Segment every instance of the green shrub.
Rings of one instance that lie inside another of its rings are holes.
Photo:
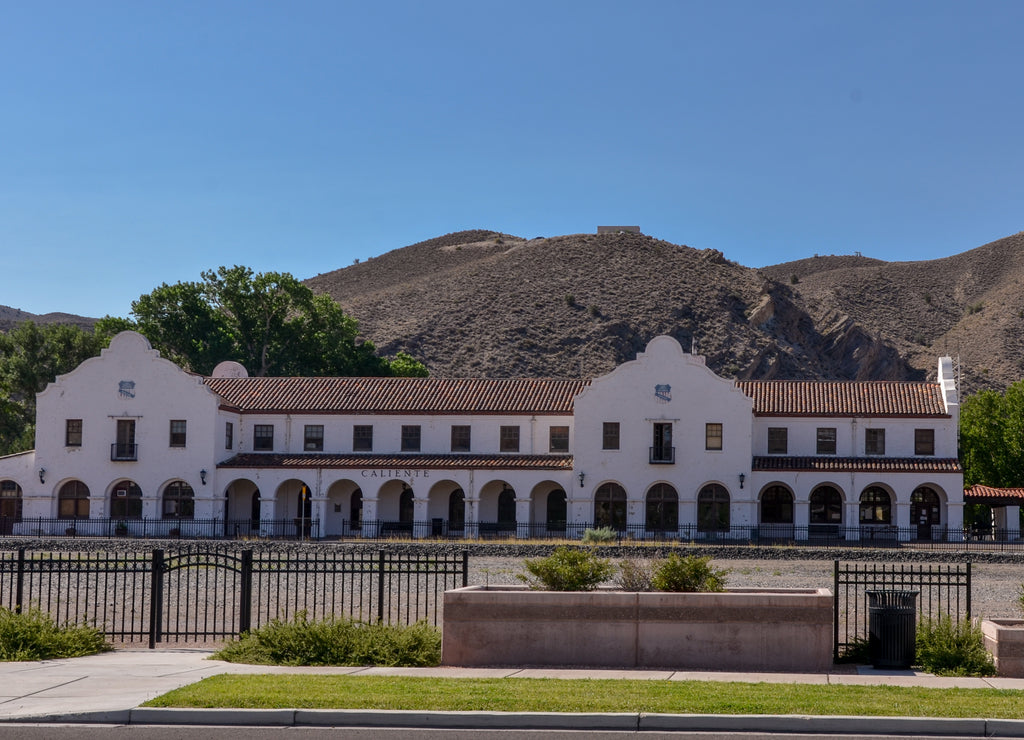
[[[237,641],[229,644],[212,656],[216,659],[232,662],[265,665],[352,666],[437,666],[440,662],[441,638],[440,631],[424,622],[404,627],[376,623],[371,624],[349,619],[308,620],[305,612],[298,612],[292,621],[273,620],[263,627],[246,633]]]
[[[585,530],[582,539],[583,544],[601,544],[615,542],[618,538],[618,532],[609,526],[605,526],[597,529],[589,528]]]
[[[616,579],[617,585],[625,591],[638,592],[653,590],[652,581],[654,564],[650,560],[638,558],[626,558],[619,563],[619,573]]]
[[[21,613],[0,607],[0,661],[31,661],[85,656],[107,651],[112,649],[98,629],[84,624],[59,626],[47,615],[35,608],[24,609]]]
[[[519,574],[519,579],[527,583],[533,588],[539,590],[568,591],[592,591],[614,574],[615,569],[610,560],[599,558],[592,550],[574,549],[562,546],[556,548],[550,556],[536,559],[526,559],[524,563],[531,576]]]
[[[656,590],[672,592],[719,592],[725,589],[725,578],[729,571],[712,568],[709,557],[699,557],[691,555],[682,557],[673,553],[656,567],[651,583]]]
[[[1024,583],[1019,585],[1018,590],[1017,604],[1021,611],[1024,612]]]
[[[991,657],[985,649],[980,623],[969,619],[964,619],[954,622],[950,615],[943,615],[936,619],[922,618],[917,626],[916,643],[916,660],[923,669],[936,675],[957,676],[990,676],[995,674],[995,668]]]

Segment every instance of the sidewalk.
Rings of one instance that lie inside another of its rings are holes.
[[[1024,720],[944,719],[915,718],[710,715],[568,714],[472,712],[411,712],[348,710],[308,710],[172,709],[138,708],[139,704],[168,691],[220,673],[286,673],[465,677],[588,678],[725,681],[1015,689],[1024,690],[1024,679],[992,678],[948,678],[909,671],[879,671],[866,667],[854,672],[812,674],[748,673],[619,670],[407,668],[314,668],[241,665],[208,660],[211,651],[186,649],[162,650],[127,649],[83,658],[21,663],[0,663],[0,722],[83,722],[113,724],[178,724],[363,726],[616,729],[705,730],[713,731],[844,732],[1024,737]]]

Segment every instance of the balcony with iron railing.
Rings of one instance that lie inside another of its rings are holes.
[[[113,461],[138,461],[138,445],[125,443],[116,442],[111,445],[111,455],[110,459]]]
[[[675,450],[674,446],[666,445],[657,445],[649,448],[650,452],[649,460],[650,464],[674,464],[675,460]]]

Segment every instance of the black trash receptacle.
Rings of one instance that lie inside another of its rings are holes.
[[[916,627],[916,602],[919,592],[911,590],[875,590],[866,592],[868,599],[869,625],[869,653],[872,664],[875,668],[886,668],[909,669],[913,663],[915,655]]]

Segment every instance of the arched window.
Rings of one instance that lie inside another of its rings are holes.
[[[350,496],[349,517],[349,527],[353,530],[360,530],[363,510],[363,496],[361,490],[357,488]]]
[[[0,534],[8,535],[12,533],[14,524],[22,520],[22,506],[23,500],[21,486],[12,480],[2,480],[0,484]]]
[[[514,530],[516,527],[516,514],[515,493],[513,489],[505,485],[498,496],[497,506],[498,526],[499,530]]]
[[[674,487],[665,483],[658,483],[651,487],[647,493],[646,500],[645,530],[649,532],[674,532],[678,530],[678,495]]]
[[[730,528],[730,498],[727,490],[719,484],[709,484],[699,491],[697,500],[698,532],[728,532]]]
[[[627,522],[627,514],[626,493],[623,487],[616,483],[605,483],[596,490],[594,508],[594,524],[596,528],[610,527],[618,531],[625,531]]]
[[[859,517],[861,524],[891,524],[892,519],[891,504],[891,498],[888,492],[879,486],[872,486],[863,491],[860,498]]]
[[[761,524],[794,524],[794,502],[793,495],[785,486],[775,485],[764,490],[761,499]]]
[[[142,518],[142,491],[136,483],[130,480],[122,480],[115,485],[111,492],[110,507],[110,518],[119,520],[138,519]]]
[[[194,519],[194,492],[190,485],[182,481],[174,481],[165,488],[163,496],[162,515],[163,519]]]
[[[932,539],[932,527],[941,524],[941,508],[939,496],[933,489],[927,486],[922,486],[915,489],[911,496],[911,507],[910,511],[911,525],[917,527],[918,539]]]
[[[68,519],[89,519],[89,489],[82,481],[72,480],[62,485],[58,495],[58,517]]]
[[[553,490],[548,494],[546,504],[546,526],[548,531],[565,531],[567,519],[567,500],[566,493],[561,487]]]
[[[448,514],[449,530],[463,530],[465,519],[465,497],[464,492],[460,487],[451,492],[448,503]]]
[[[811,493],[809,501],[810,506],[809,519],[809,524],[841,524],[843,520],[843,503],[841,494],[837,489],[831,486],[820,486]]]
[[[406,485],[401,492],[399,500],[399,523],[410,524],[414,522],[415,513],[414,498],[414,490]]]

